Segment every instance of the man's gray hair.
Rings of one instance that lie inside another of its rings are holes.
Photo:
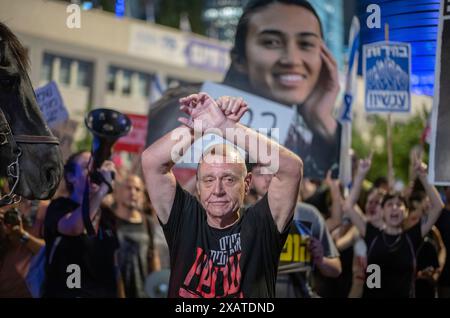
[[[223,163],[237,163],[242,164],[244,168],[243,170],[244,174],[244,178],[248,173],[245,160],[236,146],[226,143],[221,143],[219,144],[215,144],[209,147],[202,153],[201,157],[197,166],[197,179],[201,163],[204,162],[207,157],[211,155],[216,156],[220,156],[225,159]]]

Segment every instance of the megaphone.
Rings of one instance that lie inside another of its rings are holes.
[[[131,120],[124,114],[115,110],[103,108],[97,108],[88,113],[85,118],[85,124],[89,131],[93,134],[92,151],[92,155],[93,163],[92,167],[91,180],[96,183],[100,184],[101,182],[97,175],[96,170],[101,167],[102,163],[111,157],[112,147],[119,138],[128,134],[132,126]]]

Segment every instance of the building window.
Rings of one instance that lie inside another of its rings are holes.
[[[91,87],[92,71],[92,64],[87,62],[79,61],[78,62],[78,68],[77,85],[80,87],[87,87],[87,88]]]
[[[119,66],[110,66],[108,70],[107,86],[109,92],[119,91],[119,94],[127,96],[131,95],[136,96],[147,98],[149,97],[151,88],[150,89],[151,81],[153,75],[150,73],[145,73],[141,72],[131,69],[124,68]],[[118,79],[120,79],[120,83],[118,83]]]
[[[43,62],[42,64],[40,76],[40,80],[47,83],[48,81],[49,83],[52,79],[52,74],[53,66],[54,56],[48,54],[44,54]]]
[[[131,80],[132,72],[127,70],[123,70],[122,85],[122,91],[123,95],[130,95],[131,93]]]
[[[70,84],[70,76],[71,60],[66,58],[60,58],[60,63],[59,78],[59,82],[63,84],[68,85]]]
[[[193,83],[179,78],[169,76],[166,80],[166,84],[168,88],[174,88],[179,86],[192,84]]]
[[[147,74],[141,73],[139,73],[138,82],[138,92],[139,96],[144,97],[148,97],[150,93],[150,88],[151,76]]]
[[[114,92],[116,88],[117,82],[116,84],[117,78],[117,73],[118,69],[115,67],[109,67],[108,71],[107,82],[107,90],[111,92]]]
[[[78,87],[91,88],[93,79],[93,63],[88,61],[76,59],[55,54],[44,53],[40,75],[40,82],[48,82],[52,80],[55,73],[56,73],[57,78],[54,79],[60,84],[68,86],[72,84]],[[59,68],[55,70],[54,66],[58,67],[59,63]],[[76,79],[76,83],[70,83]],[[73,70],[77,74],[72,74]],[[77,63],[78,67],[74,67]],[[72,75],[76,75],[73,79]]]

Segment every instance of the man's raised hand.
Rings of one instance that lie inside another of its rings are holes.
[[[216,100],[219,107],[227,118],[228,119],[236,123],[239,122],[242,117],[249,108],[246,102],[242,98],[238,97],[223,96]]]
[[[364,176],[367,175],[367,174],[371,167],[372,162],[373,152],[371,152],[367,158],[361,159],[360,159],[358,164],[357,173]]]
[[[227,119],[213,98],[212,98],[207,94],[202,92],[198,94],[193,94],[179,100],[181,105],[180,110],[187,114],[190,118],[181,117],[177,120],[191,129],[201,130],[203,132],[208,129],[219,127],[225,123]]]
[[[247,105],[241,98],[229,97],[221,97],[217,102],[206,93],[202,92],[198,94],[193,94],[179,100],[180,104],[180,110],[187,114],[190,118],[182,117],[178,118],[179,122],[192,129],[199,129],[203,132],[210,128],[219,128],[228,120],[235,122],[238,122],[248,109]]]

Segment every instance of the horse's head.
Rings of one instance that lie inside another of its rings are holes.
[[[4,24],[0,23],[0,167],[0,176],[8,178],[9,184],[14,193],[29,199],[46,199],[51,197],[56,190],[62,175],[62,156],[57,140],[52,134],[41,115],[30,80],[27,74],[28,62],[26,51],[15,36]]]

